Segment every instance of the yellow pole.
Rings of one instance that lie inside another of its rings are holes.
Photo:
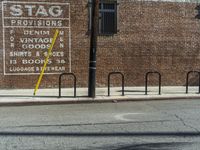
[[[48,53],[46,58],[45,61],[44,65],[41,72],[38,80],[34,91],[34,94],[35,96],[38,89],[40,84],[45,70],[50,56],[51,56],[51,52],[55,43],[56,40],[59,33],[59,31],[57,28],[53,38],[52,42],[48,50]]]

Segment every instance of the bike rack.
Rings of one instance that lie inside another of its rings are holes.
[[[192,73],[197,73],[199,77],[199,94],[200,92],[200,72],[198,71],[190,71],[187,73],[186,82],[186,95],[188,92],[188,88],[189,84],[188,86],[189,82],[189,75]]]
[[[124,75],[120,72],[110,72],[108,75],[108,96],[110,96],[110,79],[111,75],[117,74],[121,75],[122,79],[122,96],[124,96]]]
[[[145,95],[147,95],[147,91],[148,81],[148,75],[151,74],[158,74],[159,76],[159,95],[161,95],[161,74],[159,72],[155,71],[149,71],[151,72],[147,72],[145,76]]]
[[[61,82],[62,76],[66,75],[67,76],[73,76],[74,80],[74,97],[76,97],[76,78],[75,74],[71,73],[62,73],[59,77],[59,99],[61,96]]]

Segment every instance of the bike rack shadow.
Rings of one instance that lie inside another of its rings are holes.
[[[159,78],[159,95],[161,95],[161,74],[159,72],[155,71],[150,71],[146,73],[145,78],[145,95],[147,95],[147,90],[148,82],[148,78],[149,74],[158,74]]]
[[[200,93],[200,72],[198,71],[190,71],[187,73],[186,80],[186,94],[188,94],[189,78],[189,76],[191,73],[195,73],[198,74],[199,78],[199,83],[198,87],[199,85],[199,89],[198,93]]]
[[[59,77],[59,98],[61,98],[61,84],[62,76],[72,76],[74,79],[74,97],[76,97],[76,80],[77,82],[76,77],[74,73],[62,73]]]
[[[110,72],[108,75],[108,96],[110,96],[110,79],[111,75],[117,75],[115,74],[120,75],[121,75],[122,81],[122,86],[121,84],[122,90],[122,96],[124,96],[124,77],[123,73],[119,72]]]

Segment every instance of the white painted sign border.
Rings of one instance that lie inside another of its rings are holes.
[[[70,11],[70,4],[68,3],[63,3],[41,2],[28,2],[12,1],[2,1],[2,17],[3,33],[3,72],[4,70],[3,74],[6,75],[37,75],[41,73],[6,73],[5,67],[6,69],[5,53],[5,27],[6,29],[4,22],[4,4],[7,3],[16,3],[14,4],[18,3],[27,4],[27,3],[32,4],[45,4],[49,5],[50,3],[54,5],[69,5],[68,8],[69,6],[69,18],[64,19],[63,17],[63,20],[69,20],[69,27],[56,27],[59,28],[65,28],[69,29],[68,36],[69,34],[69,48],[68,46],[69,50],[69,71],[70,73],[72,69],[70,68],[72,67],[71,60],[72,62],[71,56],[72,58],[71,53],[71,21],[70,23],[71,18],[70,18],[71,16]],[[60,72],[56,73],[44,73],[50,75],[60,74]],[[47,27],[50,28],[56,28],[54,27]],[[16,27],[14,26],[10,26],[14,28]],[[58,19],[60,18],[55,18]],[[9,28],[8,25],[7,27]],[[42,19],[44,19],[43,17]],[[46,19],[48,19],[47,17]],[[22,28],[21,26],[20,28]],[[33,28],[32,26],[31,28]],[[36,28],[35,26],[34,28]],[[42,28],[41,26],[40,28]]]

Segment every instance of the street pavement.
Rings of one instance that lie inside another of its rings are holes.
[[[101,103],[79,104],[55,105],[20,106],[4,106],[0,107],[0,150],[199,150],[200,146],[200,99],[189,99],[187,100],[168,100],[162,101],[158,100],[154,101],[140,101],[117,103]]]
[[[145,87],[125,87],[124,94],[126,96],[122,96],[122,87],[111,87],[110,92],[110,96],[108,96],[108,88],[96,88],[96,98],[88,98],[87,96],[88,92],[88,88],[76,88],[76,97],[74,97],[74,88],[63,88],[61,91],[61,97],[59,98],[59,89],[39,89],[34,97],[33,95],[34,89],[0,89],[0,106],[5,105],[18,105],[49,104],[60,104],[83,103],[100,103],[105,102],[136,101],[153,100],[184,99],[200,99],[200,95],[198,92],[199,90],[197,86],[190,86],[189,89],[188,94],[186,94],[186,86],[162,86],[161,91],[161,95],[158,94],[158,87],[148,87],[148,92],[145,96]]]

